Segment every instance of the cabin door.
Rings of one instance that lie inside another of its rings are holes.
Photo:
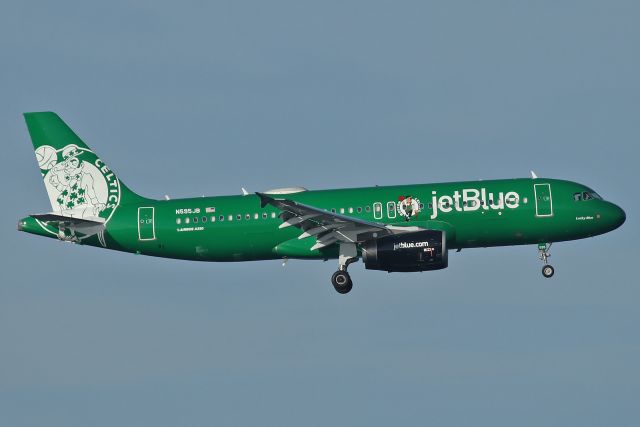
[[[154,221],[155,207],[138,207],[138,230],[139,240],[155,240],[155,226]]]
[[[546,217],[553,216],[552,194],[551,193],[550,184],[546,183],[541,184],[534,184],[534,192],[536,208],[536,217]]]

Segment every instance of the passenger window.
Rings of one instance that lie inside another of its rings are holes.
[[[219,216],[219,221],[224,221],[224,216],[222,215]]]
[[[336,213],[336,209],[335,208],[331,208],[331,212],[334,213]]]
[[[216,217],[214,216],[211,217],[211,222],[215,222],[216,221]]]
[[[251,215],[247,213],[245,216],[246,221],[247,220],[250,220],[251,219]]]
[[[232,215],[228,215],[228,220],[231,221],[233,220],[233,216]]]
[[[236,217],[237,220],[241,220],[242,219],[242,215],[241,214],[237,214]]]
[[[362,208],[360,207],[358,207],[357,210],[358,213],[362,213]]]
[[[340,208],[340,213],[343,214],[345,213],[345,209],[344,208]]]
[[[181,219],[179,218],[176,219],[176,224],[179,224],[177,225],[181,224]]]
[[[271,213],[271,218],[276,218],[276,213],[274,212]]]
[[[370,206],[366,206],[365,209],[366,212],[370,212],[371,209]]]
[[[262,214],[262,218],[265,219],[267,219],[268,215],[266,212]]]
[[[203,216],[201,219],[203,223],[207,221],[207,217]]]
[[[193,220],[194,223],[197,223],[198,221],[198,217],[194,217]]]
[[[376,202],[373,204],[374,214],[374,219],[381,219],[382,217],[382,205],[380,202]]]
[[[387,203],[387,217],[391,219],[396,218],[396,203],[392,201],[391,201]]]
[[[255,220],[259,219],[259,214],[257,213],[254,214],[254,219],[257,219]]]
[[[190,223],[190,219],[188,218],[189,217],[185,218],[185,224],[189,224]]]
[[[353,207],[349,207],[348,210],[349,213],[353,213],[354,209],[353,211]]]

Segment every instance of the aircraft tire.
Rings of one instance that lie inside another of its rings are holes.
[[[542,273],[545,278],[551,278],[554,274],[554,268],[550,265],[545,265],[542,269]]]
[[[353,284],[349,274],[345,271],[338,270],[331,276],[331,281],[336,291],[341,294],[345,294],[351,291]]]

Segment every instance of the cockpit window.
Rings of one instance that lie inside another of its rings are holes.
[[[584,192],[580,192],[574,193],[573,198],[574,196],[574,201],[586,201],[595,199],[600,200],[602,200],[602,197],[595,192],[591,191],[582,191]]]

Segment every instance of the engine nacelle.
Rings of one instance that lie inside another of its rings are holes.
[[[434,230],[421,231],[397,235],[391,235],[368,241],[362,245],[362,257],[366,269],[382,270],[390,272],[411,272],[441,269],[448,267],[448,251],[446,245],[446,232]]]

